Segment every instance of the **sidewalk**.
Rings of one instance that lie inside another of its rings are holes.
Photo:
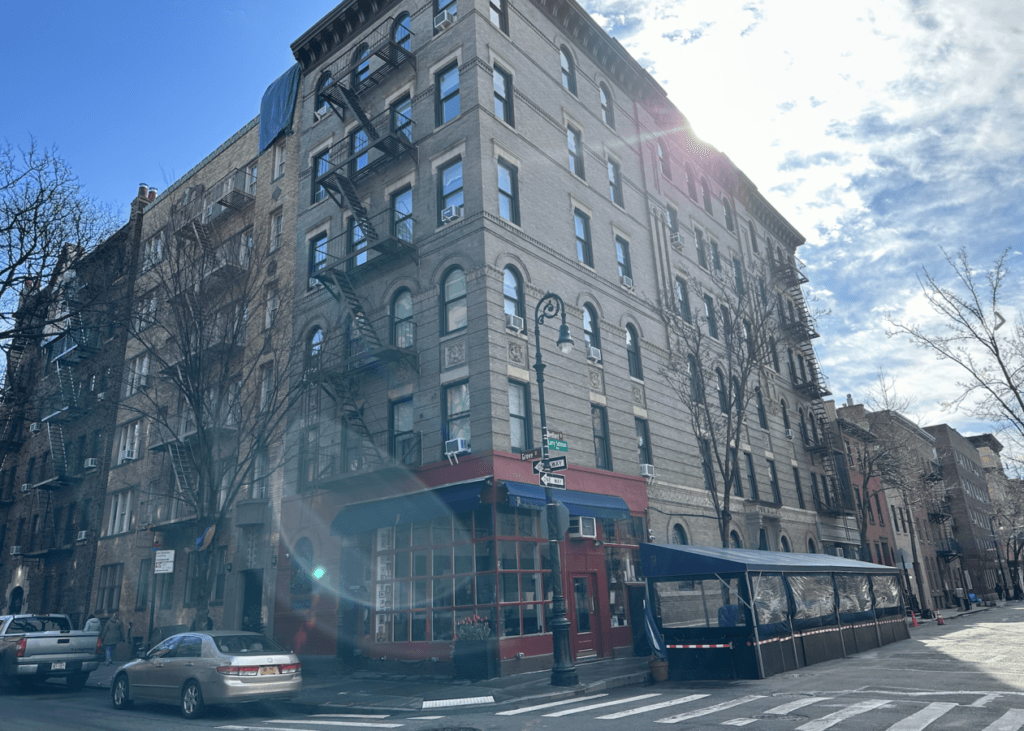
[[[445,677],[405,675],[363,671],[328,673],[304,673],[303,691],[290,705],[295,712],[333,712],[402,713],[437,708],[449,713],[461,707],[476,707],[484,703],[490,708],[508,708],[528,701],[542,702],[602,691],[617,687],[650,683],[648,657],[629,657],[580,663],[576,666],[580,685],[566,688],[550,685],[550,671],[520,674],[476,682],[460,681]],[[86,687],[109,690],[113,677],[123,663],[116,663],[110,666],[103,665],[91,675]]]

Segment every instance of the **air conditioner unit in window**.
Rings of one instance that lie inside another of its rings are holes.
[[[793,440],[794,438],[794,431],[791,429],[786,429],[785,431],[785,435],[788,440]]]
[[[97,400],[103,401],[106,397],[106,392],[98,392],[96,395]]]
[[[77,541],[83,541],[87,539],[87,535],[88,531],[86,530],[80,530],[77,534]]]
[[[84,461],[84,469],[89,470],[98,468],[98,458],[86,458]]]
[[[594,347],[590,346],[592,347],[588,347],[587,355],[587,359],[592,362],[600,362],[602,359],[602,353],[600,348]]]
[[[633,289],[633,282],[632,278],[624,275],[620,277],[620,281],[623,286],[629,289]]]
[[[596,519],[592,517],[580,516],[570,516],[568,535],[573,538],[597,538],[596,523]]]
[[[669,239],[670,244],[675,247],[681,247],[683,243],[681,232],[674,231],[670,232]]]
[[[14,556],[21,555],[21,546],[15,545],[16,546],[11,546],[10,553],[10,555]]]
[[[445,207],[441,213],[441,218],[443,224],[463,217],[464,207],[460,205]]]
[[[120,461],[133,461],[135,458],[135,448],[125,448],[120,453]]]
[[[434,17],[434,27],[436,31],[442,31],[447,29],[454,23],[456,18],[455,15],[447,10],[445,10],[438,14]]]
[[[27,493],[31,491],[32,487],[33,486],[29,483],[23,483],[21,486],[21,492],[23,493]]]
[[[655,473],[654,466],[651,464],[640,464],[640,473],[642,477],[649,478],[655,478]]]
[[[525,326],[524,319],[517,315],[505,314],[506,328],[519,332],[523,331]]]
[[[322,286],[322,282],[316,277],[309,277],[308,286],[311,289],[317,288]]]
[[[32,422],[29,427],[29,431],[34,434],[34,433],[38,433],[41,431],[42,425],[40,422]]]
[[[465,439],[459,438],[458,439],[446,440],[444,449],[446,456],[450,456],[469,453],[470,449],[468,442]]]

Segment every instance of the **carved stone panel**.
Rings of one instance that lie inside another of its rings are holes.
[[[527,365],[527,360],[526,347],[523,341],[519,340],[509,340],[507,350],[509,362],[517,366],[525,368]]]
[[[603,370],[596,368],[588,368],[589,391],[604,394],[604,385]]]
[[[447,342],[443,344],[444,358],[443,356],[444,368],[447,369],[462,365],[466,362],[466,347],[465,340],[460,339]]]
[[[631,386],[631,397],[633,405],[646,410],[646,402],[644,386],[638,383],[633,383]]]

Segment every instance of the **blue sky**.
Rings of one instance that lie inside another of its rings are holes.
[[[956,394],[957,372],[900,340],[885,337],[886,313],[920,321],[929,318],[915,277],[924,263],[941,272],[939,247],[968,246],[976,265],[983,266],[1005,247],[1014,247],[1015,282],[1024,270],[1021,243],[1024,178],[1024,18],[1016,2],[985,0],[850,0],[844,3],[787,0],[588,0],[583,5],[659,80],[700,136],[727,154],[808,240],[798,253],[806,265],[816,306],[832,311],[819,321],[818,350],[835,396],[863,400],[881,365],[897,378],[897,389],[916,400],[910,415],[926,423],[949,422],[968,434],[989,429],[940,406]],[[22,145],[32,133],[42,145],[57,144],[93,196],[124,211],[139,182],[163,189],[256,115],[264,88],[293,62],[288,45],[334,6],[334,2],[272,3],[261,0],[157,3],[53,3],[42,1],[7,3],[0,10],[0,25],[14,30],[0,47],[0,136]],[[1002,313],[1018,314],[1022,295]]]

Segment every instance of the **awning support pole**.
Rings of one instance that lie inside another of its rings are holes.
[[[835,575],[833,573],[832,576],[834,595],[834,611],[837,623],[844,658],[848,657],[845,646],[845,640],[843,636],[843,628],[839,609],[840,601],[840,596],[838,590],[838,584],[835,579]]]
[[[763,679],[766,677],[763,662],[758,629],[758,620],[757,615],[749,572],[744,572],[744,575],[748,590],[748,595],[750,599],[751,615],[754,633],[755,649],[759,675],[759,679]]]

